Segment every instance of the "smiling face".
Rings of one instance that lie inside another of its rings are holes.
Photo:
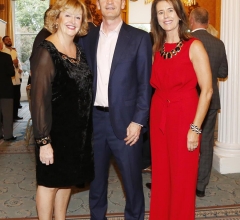
[[[98,9],[101,9],[101,13],[102,13],[104,19],[108,20],[112,20],[121,19],[121,10],[125,8],[125,0],[97,0],[97,5]]]
[[[180,20],[176,12],[173,7],[172,3],[167,1],[159,1],[156,6],[157,16],[158,22],[161,27],[167,32],[174,32],[178,33],[179,24],[179,20]]]
[[[75,36],[78,32],[80,29],[82,22],[82,11],[83,10],[70,8],[66,10],[61,12],[59,16],[59,18],[57,18],[56,22],[58,25],[58,31],[60,31],[70,36]]]

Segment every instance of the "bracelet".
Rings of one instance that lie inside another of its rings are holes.
[[[39,147],[46,145],[50,143],[51,143],[51,139],[50,136],[45,136],[47,137],[36,139],[35,138],[36,143],[38,146]]]
[[[197,126],[192,123],[190,125],[190,129],[198,134],[201,134],[202,133],[202,129],[198,128]]]

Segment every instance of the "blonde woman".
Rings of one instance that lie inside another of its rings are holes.
[[[36,50],[31,60],[32,82],[31,86],[32,114],[34,136],[36,141],[36,176],[38,185],[36,199],[38,215],[40,220],[51,220],[54,212],[54,219],[59,220],[64,220],[71,191],[70,187],[74,185],[79,185],[93,179],[93,170],[91,138],[92,133],[91,118],[92,84],[92,76],[87,64],[85,56],[81,50],[73,41],[75,35],[86,35],[88,26],[87,24],[86,7],[80,0],[58,0],[52,7],[46,22],[47,27],[53,34],[44,40]]]

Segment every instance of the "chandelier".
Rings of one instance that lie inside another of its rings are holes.
[[[185,6],[191,6],[196,4],[196,0],[181,0]],[[145,0],[145,4],[147,4],[153,2],[153,0]],[[136,0],[130,0],[133,1],[138,1]]]
[[[191,6],[196,4],[196,0],[182,0],[183,4],[186,6]]]

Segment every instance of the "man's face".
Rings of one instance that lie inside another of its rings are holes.
[[[102,14],[105,19],[110,20],[114,20],[118,18],[121,18],[121,10],[125,8],[125,0],[97,0],[97,5],[98,9],[100,9]]]
[[[11,47],[12,46],[12,42],[10,37],[6,37],[3,41],[3,43],[6,45],[4,46]]]

